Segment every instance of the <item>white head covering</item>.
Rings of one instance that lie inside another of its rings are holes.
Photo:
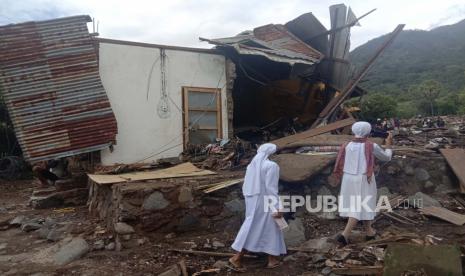
[[[262,180],[264,180],[264,177],[262,169],[264,161],[268,160],[268,157],[272,154],[276,152],[277,148],[275,144],[267,143],[262,145],[258,148],[256,156],[252,160],[250,164],[249,164],[247,168],[243,186],[242,188],[244,196],[250,196],[258,194],[261,192]]]
[[[367,122],[363,121],[359,121],[361,122],[357,122],[352,125],[352,131],[356,138],[362,138],[366,137],[370,134],[371,130],[371,124]]]

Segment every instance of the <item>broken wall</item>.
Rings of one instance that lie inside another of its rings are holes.
[[[132,163],[140,161],[149,162],[162,158],[178,156],[183,150],[183,86],[221,89],[221,121],[223,138],[228,138],[228,111],[227,107],[225,58],[211,50],[205,49],[196,49],[99,39],[99,52],[100,74],[117,119],[119,132],[117,136],[117,143],[114,147],[114,151],[105,150],[101,152],[103,166],[118,163]],[[159,105],[162,98],[162,74],[165,74],[166,99],[167,110],[161,118]],[[165,68],[162,73],[160,63],[160,49],[165,49]]]

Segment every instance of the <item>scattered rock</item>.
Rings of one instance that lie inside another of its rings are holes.
[[[289,255],[283,258],[284,263],[285,262],[293,262],[297,261],[297,258],[293,255]]]
[[[165,199],[162,193],[155,191],[149,196],[144,200],[143,206],[142,206],[144,210],[160,210],[165,208],[171,203]]]
[[[141,246],[145,244],[147,240],[144,238],[139,238],[141,239],[137,239],[137,243],[140,247]]]
[[[327,252],[335,247],[336,246],[332,243],[331,243],[329,238],[328,237],[324,237],[322,238],[310,239],[301,245],[302,248],[306,248],[313,249],[320,252]]]
[[[39,229],[43,226],[41,224],[34,222],[26,222],[21,225],[21,230],[25,232],[28,232]]]
[[[327,258],[322,254],[314,254],[312,257],[312,263],[316,263],[325,261]]]
[[[171,239],[176,237],[176,234],[174,233],[170,233],[166,235],[165,234],[165,239]]]
[[[426,189],[428,191],[434,191],[436,187],[436,186],[433,182],[429,181],[426,181],[424,185],[424,189]]]
[[[117,234],[124,235],[130,234],[135,232],[134,228],[131,226],[123,222],[118,222],[114,225],[114,229]]]
[[[321,274],[325,275],[329,275],[332,271],[332,268],[330,267],[325,267],[321,272]]]
[[[305,231],[301,218],[297,218],[293,220],[292,219],[289,223],[288,222],[289,226],[284,232],[284,239],[287,246],[297,246],[299,245],[306,240],[305,235]]]
[[[406,175],[414,175],[415,173],[415,171],[412,166],[408,165],[407,164],[404,168],[404,171]]]
[[[225,246],[225,244],[218,241],[213,241],[212,246],[215,248],[224,248]]]
[[[185,203],[192,202],[193,200],[192,190],[191,187],[187,186],[183,186],[182,188],[181,186],[178,197],[178,202],[182,204]]]
[[[122,235],[123,240],[128,241],[131,239],[131,234],[125,234],[127,235]]]
[[[317,194],[320,195],[333,195],[331,191],[324,185],[322,185],[318,191]]]
[[[6,243],[0,243],[0,250],[2,250],[6,249],[8,244]]]
[[[220,260],[216,261],[213,265],[213,268],[222,269],[224,269],[228,264],[228,262],[227,261]]]
[[[25,220],[26,219],[25,216],[18,216],[14,218],[10,223],[10,225],[15,226],[20,226]]]
[[[410,206],[419,207],[428,207],[432,206],[441,207],[442,205],[435,199],[421,192],[417,192],[414,196],[410,196],[409,199],[409,204]]]
[[[381,196],[388,196],[388,197],[392,195],[390,191],[387,187],[382,187],[377,190],[377,194],[378,198]]]
[[[105,249],[109,251],[111,251],[115,250],[116,246],[117,245],[113,242],[111,242],[105,246]]]
[[[245,204],[244,200],[236,199],[229,201],[224,204],[227,209],[231,212],[236,213],[241,213],[245,211]]]
[[[54,263],[58,265],[64,265],[78,259],[84,255],[89,251],[89,246],[85,240],[79,237],[73,239],[68,243],[62,246],[59,250],[53,257]]]
[[[96,250],[103,250],[105,248],[105,244],[103,240],[96,240],[98,241],[94,242],[93,249]]]
[[[45,219],[44,223],[43,223],[45,227],[50,228],[54,227],[57,223],[55,219],[48,217],[46,218]]]
[[[200,220],[196,217],[190,214],[186,214],[186,215],[182,217],[179,221],[179,223],[176,228],[177,231],[181,232],[185,232],[190,231],[194,229],[199,227],[201,223],[200,224]]]
[[[415,170],[415,178],[420,181],[426,181],[426,180],[430,179],[430,177],[429,172],[422,168],[418,168],[416,169]]]
[[[48,234],[46,238],[47,238],[48,241],[52,241],[55,242],[60,240],[63,239],[64,235],[64,232],[62,230],[58,229],[52,229]]]
[[[398,173],[398,168],[394,166],[388,166],[387,169],[387,173],[390,175],[394,175]]]
[[[44,226],[42,227],[35,232],[37,233],[39,238],[42,239],[47,239],[48,233],[49,235],[50,229],[47,227]]]

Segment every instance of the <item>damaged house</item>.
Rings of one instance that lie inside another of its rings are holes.
[[[274,24],[265,25],[229,38],[213,39],[202,39],[216,46],[214,50],[130,42],[95,37],[87,31],[88,16],[80,16],[37,22],[8,25],[0,28],[0,36],[8,43],[3,43],[0,59],[1,81],[5,98],[21,148],[27,160],[34,162],[101,150],[99,160],[103,164],[151,162],[161,158],[178,156],[190,144],[208,144],[220,139],[228,139],[237,136],[254,141],[256,133],[267,133],[265,138],[261,137],[257,142],[279,138],[306,129],[315,122],[323,108],[343,90],[353,71],[347,58],[350,45],[350,27],[359,23],[353,12],[344,5],[335,5],[330,8],[331,16],[331,30],[327,30],[312,13],[304,14],[284,25]],[[351,90],[354,96],[362,91],[355,86]],[[281,130],[270,134],[272,128]]]

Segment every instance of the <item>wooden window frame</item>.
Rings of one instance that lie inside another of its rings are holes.
[[[183,140],[184,148],[185,150],[189,141],[189,111],[208,112],[217,112],[217,121],[216,128],[200,128],[203,130],[217,130],[217,137],[223,139],[222,118],[222,108],[221,93],[221,89],[217,88],[194,87],[188,86],[183,86],[182,89],[182,99],[183,109]],[[189,109],[189,92],[198,92],[209,93],[213,94],[216,93],[217,104],[216,109],[209,109],[195,108]]]

